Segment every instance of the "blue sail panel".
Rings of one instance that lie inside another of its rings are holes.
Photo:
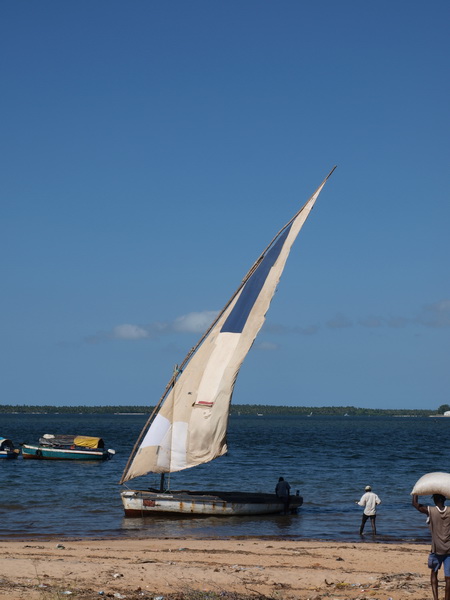
[[[242,332],[253,307],[263,287],[269,273],[276,261],[282,249],[290,230],[291,226],[288,226],[280,235],[276,241],[265,255],[255,271],[247,281],[233,309],[226,320],[220,332],[238,333]]]

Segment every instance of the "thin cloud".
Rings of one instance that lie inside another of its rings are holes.
[[[371,315],[360,320],[359,319],[358,324],[364,327],[371,328],[376,328],[380,327],[384,325],[385,321],[383,318]]]
[[[317,334],[320,329],[320,325],[315,324],[305,327],[296,327],[291,330],[295,333],[308,336]]]
[[[441,329],[450,327],[450,299],[444,299],[434,303],[424,305],[417,316],[413,317],[401,316],[390,316],[386,318],[372,315],[359,320],[358,324],[364,327],[375,328],[385,326],[396,329],[417,325],[430,328]]]
[[[145,328],[134,325],[128,324],[125,324],[114,327],[112,333],[112,337],[116,339],[123,339],[134,340],[141,339],[149,337],[148,331]]]
[[[279,349],[279,345],[278,344],[266,341],[262,341],[262,342],[255,344],[255,348],[262,351],[275,351]]]
[[[416,322],[427,327],[438,328],[445,328],[450,326],[450,299],[444,299],[433,304],[424,305],[420,313],[416,319]]]
[[[336,316],[329,320],[326,324],[327,327],[331,329],[339,329],[352,327],[353,325],[352,321],[344,315],[342,314],[337,314]]]
[[[189,333],[202,334],[212,323],[218,315],[218,311],[204,311],[200,312],[192,312],[178,317],[171,322],[157,322],[147,325],[125,323],[113,327],[110,331],[102,332],[86,337],[84,341],[88,343],[96,343],[114,340],[122,340],[133,341],[158,338],[163,335],[167,335],[175,333]],[[360,327],[373,328],[386,327],[396,329],[404,328],[413,325],[439,329],[450,327],[450,299],[444,299],[435,303],[424,305],[416,317],[394,316],[385,317],[372,315],[359,319],[357,323]],[[264,332],[273,335],[283,335],[292,334],[309,336],[317,334],[320,330],[320,325],[314,324],[307,326],[286,326],[281,324],[266,322],[263,328]],[[353,327],[353,321],[341,312],[326,322],[326,327],[330,329],[340,329]],[[279,347],[275,343],[265,342],[256,346],[263,350],[275,350]]]
[[[85,338],[85,342],[90,343],[97,343],[115,340],[122,340],[133,341],[147,339],[153,339],[173,333],[203,333],[211,324],[216,317],[218,313],[217,311],[206,311],[202,312],[195,312],[180,316],[172,322],[157,322],[146,325],[139,325],[126,323],[115,326],[109,331],[99,332]]]
[[[177,318],[173,323],[172,329],[177,332],[202,333],[210,326],[219,313],[216,311],[205,311],[201,312],[193,312]]]
[[[276,335],[285,335],[294,333],[300,335],[307,335],[307,336],[316,334],[320,330],[320,326],[316,324],[311,325],[304,327],[299,326],[289,327],[280,324],[270,323],[264,323],[263,332]]]
[[[388,327],[397,329],[406,327],[406,326],[412,322],[411,319],[405,317],[397,316],[393,316],[395,317],[390,317],[386,319],[386,323]]]

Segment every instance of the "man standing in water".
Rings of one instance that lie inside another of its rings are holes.
[[[359,533],[362,535],[366,521],[370,518],[372,530],[373,535],[376,535],[376,506],[381,504],[381,500],[372,490],[370,485],[365,487],[365,492],[357,504],[364,507],[360,529]]]
[[[413,495],[412,501],[412,505],[420,512],[427,515],[430,528],[432,541],[431,550],[428,560],[428,566],[431,570],[430,575],[431,586],[434,600],[438,600],[438,572],[442,564],[444,565],[445,585],[445,600],[450,600],[450,511],[445,504],[446,498],[440,494],[435,494],[432,496],[435,506],[426,506],[418,503],[418,495]]]

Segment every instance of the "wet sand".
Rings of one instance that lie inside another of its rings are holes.
[[[424,600],[430,598],[429,573],[426,563],[429,545],[389,544],[367,542],[349,543],[280,540],[253,538],[225,540],[171,539],[127,539],[59,541],[22,541],[0,542],[0,600],[53,600],[65,598],[126,598],[130,600],[167,598],[172,595],[200,598],[199,592],[210,592],[222,597],[232,594],[269,597],[279,599],[362,599],[367,598]]]

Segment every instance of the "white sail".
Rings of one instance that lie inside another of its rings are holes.
[[[226,437],[230,403],[237,375],[244,359],[264,322],[266,314],[283,270],[292,245],[332,171],[309,200],[278,234],[256,262],[238,290],[188,361],[184,370],[175,377],[162,405],[156,415],[144,429],[139,446],[132,454],[122,477],[121,483],[150,472],[161,473],[180,471],[212,460],[227,452]]]

